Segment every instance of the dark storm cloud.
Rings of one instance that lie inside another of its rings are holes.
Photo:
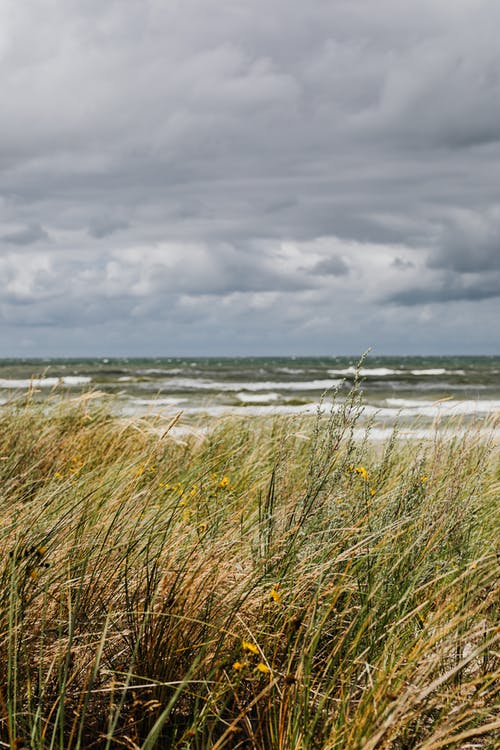
[[[500,270],[500,207],[493,211],[480,213],[467,210],[457,211],[442,232],[437,250],[429,260],[429,268],[449,268],[461,273],[474,272],[486,272]]]
[[[23,228],[4,235],[0,237],[0,243],[2,242],[6,244],[23,246],[26,245],[30,245],[42,240],[48,239],[48,233],[38,224],[31,224]]]
[[[450,276],[431,287],[416,286],[388,295],[384,301],[405,306],[412,306],[433,303],[444,303],[452,301],[478,301],[500,297],[500,274],[496,274],[487,278],[483,278],[467,281],[457,276]]]
[[[99,239],[107,237],[116,232],[122,230],[127,229],[129,226],[128,222],[121,220],[116,220],[110,217],[103,216],[95,219],[91,224],[87,232],[94,238]]]
[[[343,276],[349,274],[349,267],[342,257],[336,255],[332,255],[319,261],[310,269],[310,273],[322,275],[326,275]]]
[[[362,320],[380,321],[374,333],[384,332],[383,347],[402,339],[395,304],[405,309],[407,325],[419,325],[420,307],[440,302],[471,303],[493,295],[492,271],[499,269],[500,205],[500,56],[497,45],[500,5],[496,0],[311,0],[188,0],[184,2],[68,0],[64,3],[7,0],[0,16],[0,52],[3,107],[0,122],[0,317],[7,341],[15,339],[16,324],[71,325],[140,320],[158,335],[157,318],[197,322],[203,340],[203,319],[234,328],[234,341],[244,328],[283,321],[277,340],[291,350],[305,344],[323,349],[333,302],[343,305],[344,327],[359,329]],[[408,278],[418,273],[418,282],[410,290]]]
[[[415,264],[410,261],[406,261],[396,256],[392,262],[392,267],[401,270],[407,270],[415,268]]]

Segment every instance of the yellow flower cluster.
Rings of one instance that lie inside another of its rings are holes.
[[[251,658],[253,656],[260,656],[260,651],[256,644],[250,641],[243,640],[241,646],[242,650]],[[267,674],[271,672],[271,668],[264,661],[260,660],[254,665],[254,670],[262,674]],[[250,666],[249,660],[236,660],[232,666],[234,670],[239,672]]]
[[[135,472],[135,476],[138,477],[143,475],[146,473],[148,473],[152,475],[156,474],[156,469],[154,465],[144,464],[140,464],[138,468]]]
[[[72,474],[78,474],[85,464],[86,463],[76,456],[73,456],[71,459],[69,471]]]
[[[79,474],[81,470],[85,465],[85,463],[82,459],[77,456],[72,456],[67,465],[54,473],[54,478],[59,479],[63,479],[65,476],[65,471],[67,471],[68,475],[74,476]]]
[[[367,469],[362,465],[355,466],[351,464],[349,466],[349,470],[356,473],[366,484],[369,480],[369,475]],[[376,492],[375,488],[371,487],[368,490],[371,497],[375,496]]]
[[[37,547],[31,547],[24,552],[24,556],[27,556],[31,558],[28,569],[29,577],[34,581],[38,580],[41,570],[49,567],[49,563],[44,561],[44,558],[47,552],[47,548],[44,544]]]
[[[270,593],[270,597],[275,603],[280,604],[282,601],[281,593],[278,591],[279,585],[278,583],[271,588]]]
[[[260,672],[265,674],[270,672],[271,671],[269,666],[262,662],[260,662],[256,665],[256,669]]]
[[[243,640],[245,641],[242,641],[242,648],[243,650],[255,655],[259,655],[259,650],[257,646],[253,643],[248,641]]]
[[[356,473],[361,476],[364,481],[368,481],[368,473],[365,467],[361,465],[360,465],[355,468]]]
[[[230,480],[229,476],[225,475],[221,477],[215,472],[211,474],[211,480],[216,483],[218,489],[227,489],[230,484]]]

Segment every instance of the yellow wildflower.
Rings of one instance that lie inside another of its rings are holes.
[[[256,669],[260,672],[264,674],[268,673],[271,671],[269,667],[264,663],[263,662],[259,662],[256,667]]]
[[[230,480],[228,476],[226,475],[225,474],[221,480],[220,479],[219,486],[221,488],[226,488],[229,486],[230,482]]]
[[[355,471],[362,477],[364,481],[366,481],[368,477],[368,473],[366,469],[366,468],[361,465],[356,467]]]
[[[249,652],[256,655],[259,654],[259,650],[255,644],[251,642],[246,641],[242,641],[242,647],[244,651],[248,651]]]
[[[422,474],[421,480],[422,484],[426,483],[428,481],[428,477],[425,473],[423,476]]]
[[[233,669],[237,671],[241,671],[246,665],[246,663],[245,662],[235,661],[232,666],[233,666]]]
[[[72,467],[70,470],[74,473],[78,472],[84,465],[84,461],[75,456],[74,455],[71,459]]]
[[[38,571],[35,569],[31,569],[29,573],[30,578],[33,580],[37,580],[38,578]]]
[[[54,475],[55,478],[59,479],[63,478],[63,474],[61,472],[57,471],[56,471]]]
[[[279,604],[282,600],[280,592],[277,589],[277,587],[273,587],[270,592],[270,598],[275,602]]]
[[[376,494],[376,490],[372,487],[369,492],[372,497]]]

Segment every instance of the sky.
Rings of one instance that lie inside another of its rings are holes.
[[[377,354],[498,354],[500,350],[500,67],[500,2],[494,0],[114,0],[0,0],[0,357],[360,354],[370,347]]]

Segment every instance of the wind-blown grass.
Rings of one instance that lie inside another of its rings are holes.
[[[485,437],[474,429],[418,443],[393,436],[385,445],[355,440],[353,431],[362,408],[357,388],[345,403],[315,418],[231,418],[215,421],[206,433],[177,436],[159,419],[120,420],[86,398],[54,407],[32,403],[4,408],[0,418],[0,577],[0,748],[245,748],[291,750],[494,748],[499,729],[498,591],[499,567],[496,539],[499,517],[497,455]]]

